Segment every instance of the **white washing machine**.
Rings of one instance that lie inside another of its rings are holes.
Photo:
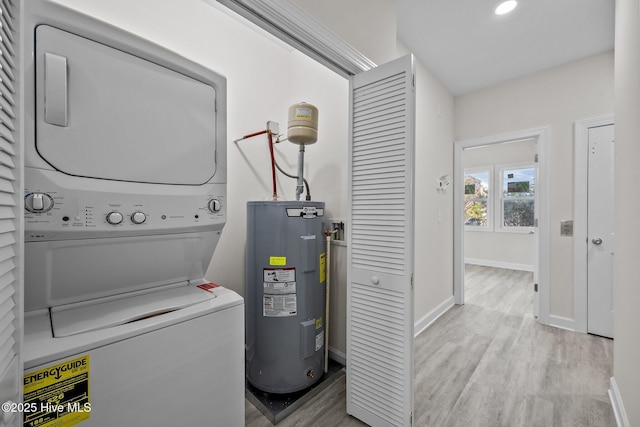
[[[75,421],[87,426],[244,426],[244,357],[243,301],[236,293],[221,287],[213,288],[181,285],[177,287],[114,300],[83,305],[30,315],[25,320],[25,404],[34,406],[37,410],[25,413],[25,426],[48,425],[62,420],[69,425]],[[67,375],[57,372],[74,362]]]
[[[25,2],[25,69],[25,323],[24,366],[25,426],[183,426],[187,427],[244,425],[244,306],[242,298],[230,290],[203,279],[226,220],[226,78],[161,47],[97,20],[44,0]]]

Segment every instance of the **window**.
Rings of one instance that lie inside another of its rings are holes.
[[[491,169],[480,169],[475,171],[471,170],[465,171],[465,179],[464,183],[465,187],[464,196],[465,202],[464,206],[465,220],[465,224],[466,228],[491,230],[490,199],[490,181]]]
[[[535,225],[535,198],[537,169],[535,164],[525,163],[494,165],[480,168],[466,169],[464,179],[464,218],[465,230],[512,232],[529,232]]]
[[[500,171],[502,186],[500,193],[500,208],[501,212],[500,227],[506,229],[528,228],[534,226],[535,210],[535,193],[536,171],[535,166],[528,165],[523,167],[503,167]]]

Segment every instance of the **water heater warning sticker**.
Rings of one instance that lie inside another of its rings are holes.
[[[296,294],[296,282],[264,282],[264,293],[272,295],[277,294]]]
[[[24,418],[23,427],[71,427],[89,418],[91,410],[91,404],[89,400],[89,354],[85,356],[47,367],[24,375],[23,383],[24,387]]]
[[[270,256],[269,261],[270,261],[270,265],[277,266],[282,266],[286,265],[287,261],[286,257],[282,256]]]
[[[326,278],[326,253],[321,253],[319,257],[319,282],[321,283],[325,282]]]
[[[324,337],[325,337],[324,331],[323,331],[316,335],[315,344],[315,351],[316,351],[320,350],[323,347],[325,339]]]
[[[265,283],[270,282],[295,282],[296,278],[296,272],[295,268],[264,268],[263,271],[263,280]]]
[[[263,295],[263,316],[268,317],[282,317],[295,316],[297,313],[297,298],[295,294],[289,295]]]
[[[278,317],[295,316],[297,312],[296,279],[296,272],[295,268],[265,268],[263,271],[263,315],[266,317]]]

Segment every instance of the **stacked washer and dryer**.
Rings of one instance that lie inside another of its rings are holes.
[[[236,293],[203,279],[226,220],[226,78],[163,48],[94,19],[46,1],[25,1],[25,176],[25,287],[24,400],[38,410],[25,413],[25,426],[72,425],[80,422],[87,426],[165,426],[244,425],[244,304]]]

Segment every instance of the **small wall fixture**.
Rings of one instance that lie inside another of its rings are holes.
[[[436,190],[439,192],[444,193],[448,187],[450,183],[449,184],[448,177],[450,175],[444,175],[437,179],[436,182]]]
[[[517,0],[509,0],[503,2],[496,7],[495,12],[496,15],[504,15],[512,11],[516,8],[517,4]]]

